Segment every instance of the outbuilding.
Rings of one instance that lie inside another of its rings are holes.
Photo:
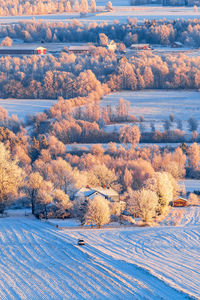
[[[172,201],[172,206],[175,207],[184,207],[188,205],[188,200],[182,197],[180,197],[176,198],[176,199]]]
[[[80,54],[89,53],[91,51],[92,47],[91,45],[76,45],[74,46],[69,46],[68,51],[69,53]]]
[[[42,55],[46,54],[46,48],[42,47],[37,47],[37,48],[26,46],[27,47],[21,46],[23,47],[15,46],[11,46],[9,47],[0,47],[0,55],[34,55],[34,54],[38,55]]]
[[[133,50],[151,50],[150,44],[133,44],[129,47]]]

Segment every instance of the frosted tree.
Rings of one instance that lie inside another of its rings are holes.
[[[93,186],[109,186],[114,183],[117,179],[114,170],[109,170],[105,164],[96,164],[95,167],[88,171],[88,183]]]
[[[136,147],[140,140],[140,133],[139,129],[136,125],[132,126],[126,125],[120,129],[120,142],[125,144],[126,146],[129,143],[133,144],[132,145],[132,147]]]
[[[90,6],[91,12],[96,12],[96,1],[95,0],[91,0],[90,2]]]
[[[84,14],[88,12],[88,1],[86,0],[81,0],[80,7],[80,12]]]
[[[157,209],[158,213],[165,215],[168,212],[169,208],[169,204],[173,199],[174,195],[176,195],[176,184],[175,186],[176,181],[174,182],[173,183],[173,178],[170,173],[164,172],[155,172],[154,177],[146,181],[146,188],[151,190],[155,192],[158,196],[158,205]]]
[[[187,152],[188,154],[188,164],[189,168],[191,168],[195,170],[199,169],[200,155],[200,147],[196,142],[194,143],[189,147]]]
[[[156,211],[158,204],[158,199],[159,199],[156,193],[150,190],[142,189],[140,191],[134,192],[133,197],[134,198],[130,199],[129,206],[130,208],[131,202],[135,203],[133,205],[137,207],[139,214],[142,220],[142,221],[147,222],[151,221],[153,217],[157,216],[156,215]]]
[[[70,209],[72,206],[72,202],[70,200],[68,195],[66,194],[61,190],[57,189],[54,193],[54,201],[56,206],[60,209],[65,211],[66,210]]]
[[[1,46],[7,46],[5,47],[9,46],[13,46],[12,45],[13,42],[11,38],[7,36],[7,37],[4,38],[1,43]]]
[[[112,3],[111,1],[108,1],[105,8],[106,10],[111,11],[113,10]]]
[[[75,1],[73,8],[73,9],[75,12],[79,12],[80,11],[80,7],[79,2],[80,1],[76,0]]]
[[[100,33],[99,36],[100,45],[103,46],[107,46],[108,44],[108,38],[104,33]]]
[[[43,183],[43,179],[41,175],[37,172],[33,173],[31,173],[28,180],[26,187],[26,191],[31,201],[32,209],[32,214],[35,214],[36,205],[37,199],[38,201],[38,196],[40,188],[41,188]]]
[[[17,160],[13,160],[11,156],[9,151],[5,148],[4,144],[0,143],[0,175],[1,173],[0,180],[0,213],[3,213],[6,207],[8,207],[11,202],[12,202],[14,197],[17,196],[18,190],[19,187],[22,186],[22,169],[18,167],[18,163]]]
[[[89,203],[87,212],[85,216],[85,224],[91,225],[91,227],[94,225],[98,226],[99,229],[102,225],[109,223],[110,219],[110,215],[109,204],[108,200],[100,196],[95,196]]]
[[[65,12],[71,12],[72,10],[71,4],[70,1],[67,1],[65,7]]]

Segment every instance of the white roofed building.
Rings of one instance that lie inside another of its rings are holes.
[[[98,195],[103,197],[103,198],[107,199],[112,202],[117,201],[119,201],[119,193],[110,187],[93,187],[85,186],[87,187],[83,187],[76,192],[74,196],[75,200],[82,200],[82,201],[86,200],[90,200],[94,198],[94,196]]]

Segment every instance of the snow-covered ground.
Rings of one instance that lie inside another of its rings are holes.
[[[70,229],[60,231],[52,226],[31,217],[25,217],[23,212],[20,218],[18,213],[6,218],[0,218],[0,299],[32,299],[36,300],[43,299],[103,299],[156,299],[165,300],[200,299],[200,258],[199,254],[200,248],[200,236],[199,211],[195,215],[195,222],[184,222],[188,225],[176,226],[164,226],[153,228],[138,228],[104,229],[100,230],[94,229]],[[77,241],[80,237],[84,239],[87,244],[83,247],[77,246]],[[187,215],[193,215],[189,211]]]
[[[82,22],[85,23],[97,22],[98,23],[102,22],[113,23],[114,20],[118,20],[120,22],[127,22],[129,17],[133,18],[137,18],[139,22],[143,22],[146,19],[157,19],[155,20],[164,19],[172,20],[175,19],[190,19],[199,18],[199,11],[194,11],[193,7],[179,7],[153,6],[128,6],[127,0],[124,1],[120,0],[115,0],[117,1],[112,1],[114,10],[110,12],[105,12],[95,14],[91,13],[81,18],[79,13],[73,13],[51,14],[42,15],[16,16],[9,16],[0,18],[0,23],[4,24],[9,23],[15,23],[21,21],[31,21],[33,17],[37,22],[41,21],[48,22],[70,22],[75,19],[77,19]],[[100,1],[96,4],[104,9],[105,6],[108,1],[98,0]]]
[[[164,225],[179,225],[183,226],[188,225],[195,225],[199,226],[200,224],[200,206],[189,206],[187,207],[173,208],[168,216],[162,223]]]
[[[169,115],[172,114],[174,115],[175,119],[181,119],[183,127],[183,130],[188,131],[188,124],[187,120],[191,117],[196,118],[194,119],[199,120],[200,102],[200,92],[193,90],[144,90],[140,91],[123,91],[106,95],[101,101],[101,106],[103,107],[109,105],[116,106],[120,98],[130,101],[130,112],[137,117],[143,116],[146,121],[142,123],[145,129],[149,129],[152,121],[157,129],[163,131],[163,121],[167,119],[169,120]],[[114,127],[118,128],[120,125],[107,125],[107,131],[111,131]],[[178,127],[175,121],[172,128]]]
[[[32,99],[25,99],[27,100],[19,99],[0,99],[0,107],[2,107],[7,110],[10,116],[13,115],[17,115],[19,119],[23,119],[24,120],[27,115],[35,115],[36,113],[40,113],[44,111],[45,109],[49,109],[54,103],[55,105],[55,100],[39,99],[40,100]]]
[[[197,192],[197,190],[200,191],[200,180],[196,179],[183,179],[185,180],[181,180],[180,183],[180,184],[184,183],[186,191],[187,192],[192,192],[196,190]]]
[[[96,145],[100,145],[104,150],[107,150],[109,148],[109,144],[107,143],[102,143],[94,144],[96,143],[90,144],[83,144],[71,143],[73,144],[68,144],[67,143],[66,148],[68,152],[77,151],[86,151],[90,150],[92,146]],[[157,147],[161,148],[176,148],[182,144],[180,143],[140,143],[138,146],[139,148],[159,146]],[[125,146],[121,143],[113,143],[115,144],[117,149],[119,149],[120,146]],[[192,143],[187,143],[187,145],[190,145]],[[131,147],[131,144],[128,144],[129,147]]]

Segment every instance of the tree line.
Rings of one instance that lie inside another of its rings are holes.
[[[128,60],[124,57],[118,61],[117,55],[108,51],[102,47],[96,47],[91,55],[81,56],[76,56],[73,54],[62,53],[59,57],[48,55],[44,57],[37,56],[21,57],[0,56],[0,97],[24,98],[39,99],[43,98],[56,99],[60,96],[64,98],[86,96],[94,90],[101,94],[111,91],[149,89],[198,89],[200,86],[200,57],[190,57],[183,54],[175,55],[164,55],[161,57],[155,54],[142,52]]]
[[[27,42],[36,42],[40,41],[55,42],[91,42],[95,43],[99,42],[99,34],[105,34],[110,39],[120,43],[124,43],[128,48],[131,44],[140,43],[145,43],[165,45],[170,45],[176,41],[183,43],[185,46],[194,47],[199,47],[200,43],[199,39],[200,23],[199,19],[186,20],[182,19],[172,20],[147,21],[143,23],[138,22],[136,18],[129,18],[128,23],[120,23],[116,20],[114,24],[98,23],[94,22],[88,24],[84,24],[74,18],[71,22],[38,22],[34,21],[28,22],[22,22],[15,24],[8,24],[0,27],[0,37],[3,38],[7,37],[21,39]],[[54,1],[53,1],[54,3],[63,3]]]
[[[0,4],[0,16],[7,16],[12,15],[10,16],[31,15],[51,14],[60,13],[69,13],[74,12],[83,13],[85,14],[89,12],[96,12],[96,1],[94,0],[90,0],[90,4],[88,4],[88,0],[62,0],[58,1],[46,0],[29,1],[25,0],[10,0],[6,1],[2,0]]]

